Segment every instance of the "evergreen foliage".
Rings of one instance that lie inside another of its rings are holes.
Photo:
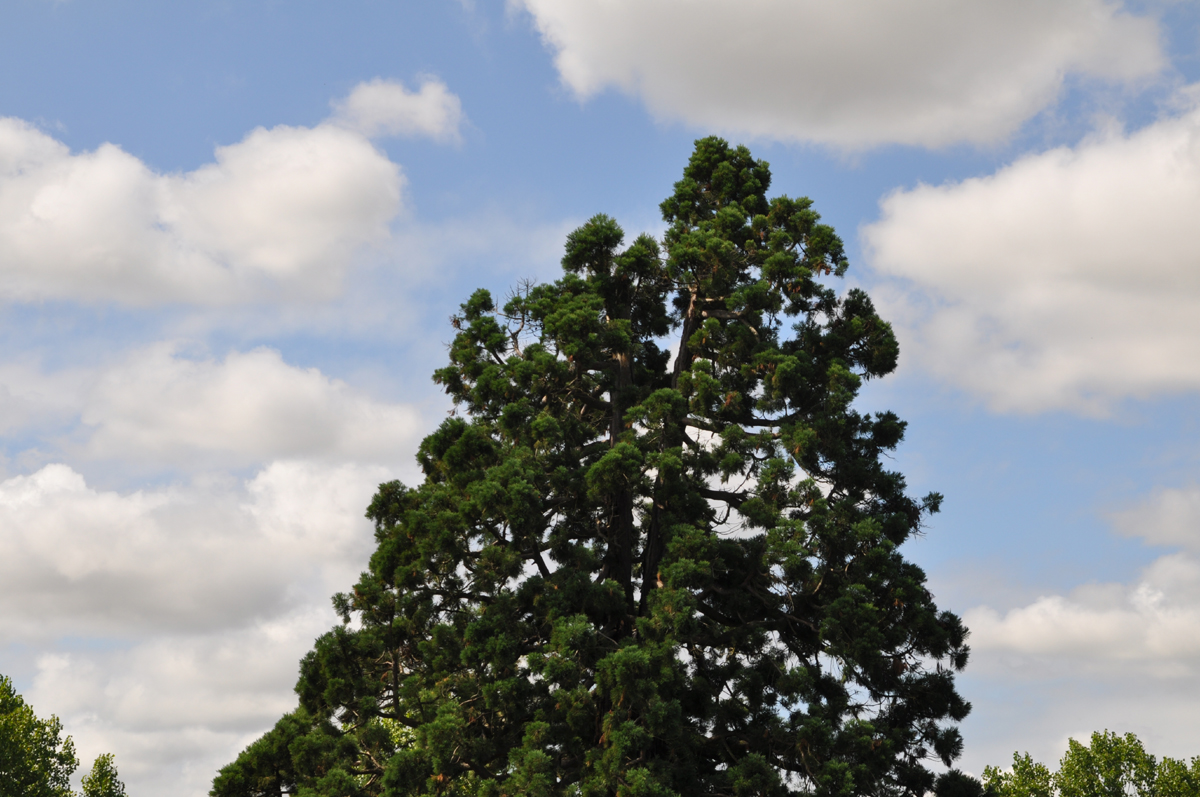
[[[986,790],[981,781],[956,769],[952,769],[938,776],[933,791],[934,797],[996,797],[990,791]]]
[[[881,458],[901,442],[906,425],[892,413],[860,414],[851,406],[863,382],[894,370],[898,351],[894,335],[861,289],[838,294],[827,282],[847,270],[842,242],[805,199],[767,198],[771,172],[745,149],[711,137],[699,141],[674,194],[661,205],[668,228],[662,243],[643,235],[627,245],[616,221],[599,215],[568,236],[561,280],[521,286],[502,306],[481,289],[455,315],[449,365],[434,374],[459,409],[419,446],[422,485],[383,484],[368,509],[379,546],[354,590],[333,599],[345,624],[322,636],[300,665],[299,707],[217,776],[212,795],[623,795],[920,795],[935,786],[928,760],[954,761],[962,746],[955,724],[970,710],[954,689],[954,674],[967,663],[966,631],[957,616],[937,609],[920,570],[898,551],[942,500],[936,493],[915,501]]]

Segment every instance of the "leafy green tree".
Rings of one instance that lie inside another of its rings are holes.
[[[1034,762],[1028,753],[1022,756],[1014,753],[1013,767],[1008,773],[993,767],[985,767],[983,780],[985,785],[1001,797],[1200,797],[1200,757],[1193,758],[1190,765],[1176,759],[1164,758],[1160,761],[1146,751],[1140,740],[1132,732],[1122,736],[1108,731],[1093,733],[1087,746],[1071,738],[1057,771],[1052,773],[1046,766]]]
[[[771,172],[743,147],[703,138],[662,211],[669,228],[662,242],[643,235],[627,245],[616,221],[599,215],[568,236],[561,280],[521,286],[502,306],[478,290],[455,317],[449,365],[435,373],[459,410],[419,446],[422,485],[383,484],[369,507],[378,547],[354,590],[333,600],[345,623],[320,638],[302,662],[297,688],[302,707],[220,773],[212,795],[622,795],[920,795],[935,785],[927,760],[953,761],[961,751],[956,723],[970,710],[954,689],[954,674],[967,663],[966,632],[957,616],[937,610],[922,571],[898,551],[942,500],[936,493],[915,501],[882,459],[901,442],[906,425],[892,413],[864,414],[851,407],[862,383],[894,370],[898,349],[893,332],[861,289],[837,293],[827,280],[847,270],[842,242],[805,199],[767,198]]]
[[[1052,773],[1045,765],[1035,762],[1027,752],[1022,756],[1014,753],[1011,771],[1005,772],[994,766],[985,767],[983,775],[984,784],[1002,797],[1051,797],[1054,790]]]
[[[71,737],[62,737],[62,723],[55,715],[46,720],[39,719],[32,709],[14,689],[11,679],[0,674],[0,797],[76,797],[70,786],[70,779],[79,765]],[[125,786],[119,779],[112,754],[103,754],[96,759],[90,773],[83,778],[81,797],[126,797]]]
[[[69,780],[78,765],[71,737],[63,737],[61,723],[55,715],[46,720],[39,719],[14,688],[11,679],[0,674],[0,797],[72,797]]]
[[[1200,797],[1200,756],[1191,758],[1190,765],[1180,760],[1171,758],[1163,758],[1158,764],[1155,781],[1155,787],[1158,797]]]
[[[1123,737],[1111,732],[1103,733],[1092,733],[1090,745],[1084,745],[1073,739],[1069,740],[1067,750],[1053,779],[1060,797],[1123,797],[1127,795],[1141,797],[1155,797],[1156,758],[1146,752],[1141,742],[1132,732]]]
[[[126,797],[126,792],[124,784],[119,778],[112,754],[102,754],[95,761],[91,770],[82,780],[82,797]]]

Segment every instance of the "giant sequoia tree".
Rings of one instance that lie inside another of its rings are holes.
[[[319,639],[300,665],[300,707],[220,773],[213,795],[767,795],[920,795],[934,783],[926,762],[955,759],[962,744],[954,724],[970,709],[954,689],[953,675],[967,660],[960,619],[935,607],[921,571],[899,551],[941,497],[909,498],[903,478],[880,459],[901,441],[905,425],[893,413],[861,414],[851,407],[861,383],[894,369],[898,344],[864,292],[829,287],[846,269],[842,243],[804,199],[767,198],[770,170],[744,148],[702,139],[662,211],[669,228],[661,242],[643,235],[626,246],[619,225],[599,215],[567,237],[563,277],[554,283],[522,286],[500,306],[485,290],[472,295],[455,318],[449,365],[434,374],[459,408],[419,447],[422,485],[383,484],[369,509],[379,547],[354,590],[333,599],[345,623]]]

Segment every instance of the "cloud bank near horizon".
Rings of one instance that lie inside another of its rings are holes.
[[[967,673],[990,717],[997,721],[1011,711],[1023,712],[1027,735],[1017,747],[1008,739],[1009,749],[1032,752],[1035,758],[1052,764],[1066,747],[1068,736],[1084,741],[1092,731],[1104,729],[1135,733],[1157,754],[1189,758],[1200,741],[1194,721],[1194,704],[1177,697],[1192,688],[1200,674],[1200,641],[1194,631],[1200,626],[1200,487],[1192,486],[1155,490],[1137,502],[1107,515],[1117,535],[1141,539],[1148,545],[1170,548],[1128,582],[1086,583],[1062,593],[1049,592],[1011,607],[975,606],[962,613],[973,654]],[[998,745],[991,726],[972,728],[981,744]]]
[[[299,660],[314,638],[336,623],[328,596],[351,587],[373,547],[372,528],[362,513],[378,483],[394,476],[385,466],[292,459],[271,462],[246,479],[212,478],[123,492],[96,489],[68,464],[50,464],[33,473],[0,483],[0,632],[7,643],[53,650],[37,655],[28,699],[42,715],[57,713],[87,761],[100,752],[115,752],[123,775],[155,793],[205,792],[215,771],[296,702],[291,690]]]

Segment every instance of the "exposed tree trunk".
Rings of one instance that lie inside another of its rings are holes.
[[[664,509],[663,500],[659,493],[662,486],[662,479],[660,475],[656,480],[653,496],[653,502],[642,559],[642,581],[638,612],[645,613],[650,592],[659,586],[660,581],[659,566],[663,555],[664,543],[662,532],[662,514]],[[698,326],[697,309],[697,294],[694,289],[690,289],[689,307],[682,321],[679,346],[674,363],[671,385],[672,389],[676,389],[685,363],[690,362],[691,353],[688,341]],[[667,448],[669,436],[672,441],[679,435],[668,435],[664,428],[661,448]]]
[[[639,616],[646,613],[648,599],[650,592],[658,586],[659,580],[658,567],[662,557],[663,549],[663,542],[661,530],[662,515],[662,508],[656,489],[643,553],[642,562],[643,567],[641,593],[639,603]],[[662,486],[662,480],[660,476],[656,481],[656,488]]]
[[[679,350],[675,359],[674,364],[671,385],[671,389],[677,389],[679,380],[685,363],[690,363],[691,353],[688,341],[697,328],[698,324],[697,311],[697,292],[695,288],[689,288],[689,307],[682,320]]]
[[[618,636],[626,636],[632,629],[631,619],[634,611],[633,558],[635,530],[633,516],[634,493],[628,486],[615,496],[611,522],[609,546],[607,555],[609,576],[618,582],[624,591],[626,602],[626,617],[621,619],[614,630]],[[625,430],[625,415],[628,389],[633,382],[632,354],[628,351],[618,351],[613,354],[613,381],[610,399],[611,407],[610,448],[616,446]],[[631,307],[625,297],[621,297],[607,312],[609,322],[629,320],[631,313]]]
[[[633,505],[634,497],[631,489],[625,488],[618,493],[614,510],[614,564],[612,575],[624,589],[628,611],[632,614],[634,603],[634,592],[632,575],[634,539]],[[630,353],[625,352],[615,355],[616,369],[612,401],[613,413],[609,444],[615,447],[624,429],[625,391],[632,383],[632,366]]]

